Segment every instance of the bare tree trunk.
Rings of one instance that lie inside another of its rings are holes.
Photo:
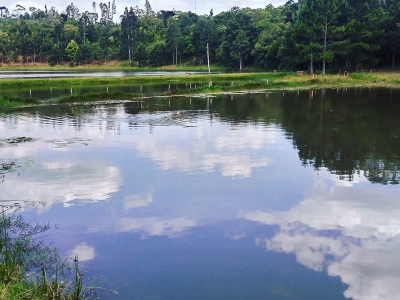
[[[177,66],[178,64],[178,55],[177,46],[175,46],[176,54],[176,59],[175,60]]]
[[[393,70],[395,66],[396,54],[396,49],[397,51],[396,46],[393,51],[392,60],[392,68]]]
[[[324,77],[326,73],[326,61],[325,56],[327,45],[327,34],[328,24],[326,20],[324,34],[324,39],[323,56],[323,60],[322,65],[323,63],[322,69],[323,67],[322,74]]]
[[[130,37],[128,33],[128,55],[130,63],[132,62],[131,58],[131,54],[130,41]]]
[[[311,50],[310,65],[310,71],[311,75],[314,74],[313,63],[314,63],[313,56],[313,51]]]

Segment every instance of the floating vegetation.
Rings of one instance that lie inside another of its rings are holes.
[[[36,139],[29,137],[10,137],[12,138],[0,139],[0,148],[3,147],[10,145],[17,145],[21,143],[32,142],[36,141]]]
[[[0,174],[3,175],[7,173],[16,172],[24,169],[32,165],[34,162],[32,158],[24,158],[20,159],[0,159]]]
[[[84,139],[75,137],[71,137],[73,138],[63,139],[46,140],[43,142],[52,143],[55,147],[56,148],[60,148],[69,147],[70,145],[79,143],[83,145],[87,146],[91,140],[92,139]]]
[[[38,104],[40,103],[39,99],[35,98],[14,97],[3,96],[5,97],[0,97],[0,112],[9,110],[21,107]]]
[[[143,94],[130,93],[120,92],[122,91],[119,91],[115,92],[95,93],[83,94],[85,95],[71,96],[65,97],[58,100],[57,102],[62,103],[68,103],[85,102],[89,102],[109,100],[131,100],[139,98],[143,98]]]

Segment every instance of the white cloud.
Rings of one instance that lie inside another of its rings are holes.
[[[183,233],[186,230],[197,225],[195,221],[188,219],[184,217],[179,217],[170,219],[166,219],[155,217],[151,217],[147,218],[140,218],[136,219],[132,218],[120,218],[116,230],[122,232],[127,232],[129,231],[143,233],[146,237],[147,235],[154,236],[161,236],[165,235],[171,237],[173,237]]]
[[[95,256],[96,256],[94,247],[89,246],[85,243],[82,243],[78,245],[73,249],[69,252],[69,256],[73,258],[77,255],[78,257],[79,262],[82,262],[91,260],[95,258]]]
[[[145,195],[131,195],[124,198],[124,211],[128,211],[135,208],[145,207],[152,203],[153,201],[152,194],[149,194]]]

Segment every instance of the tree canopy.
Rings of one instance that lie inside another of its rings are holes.
[[[49,8],[24,7],[18,4],[15,8],[0,7],[0,62],[41,62],[58,63],[64,60],[70,60],[67,47],[73,39],[79,48],[75,58],[79,63],[114,60],[128,61],[133,65],[152,65],[157,66],[187,62],[199,65],[207,63],[207,42],[209,46],[211,63],[218,62],[232,68],[240,69],[245,66],[252,66],[267,69],[320,71],[324,74],[326,69],[371,69],[377,65],[389,65],[395,68],[400,50],[400,2],[396,0],[291,0],[281,6],[276,7],[269,5],[264,8],[255,9],[234,7],[227,11],[215,15],[211,9],[209,15],[198,15],[192,12],[172,11],[165,10],[154,12],[149,0],[145,0],[145,7],[127,7],[117,21],[115,1],[106,3],[93,3],[93,11],[82,11],[73,2],[60,12],[54,7]]]

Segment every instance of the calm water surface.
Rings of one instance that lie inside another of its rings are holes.
[[[87,277],[101,274],[107,278],[106,288],[118,291],[118,295],[104,293],[106,299],[400,299],[400,197],[399,184],[400,142],[399,138],[400,92],[395,90],[331,89],[325,90],[245,95],[224,95],[208,99],[191,98],[153,99],[149,101],[111,105],[42,107],[0,116],[0,166],[5,178],[0,184],[0,199],[41,202],[44,206],[24,208],[25,218],[58,224],[59,229],[51,232],[50,237],[64,255],[78,254]]]

